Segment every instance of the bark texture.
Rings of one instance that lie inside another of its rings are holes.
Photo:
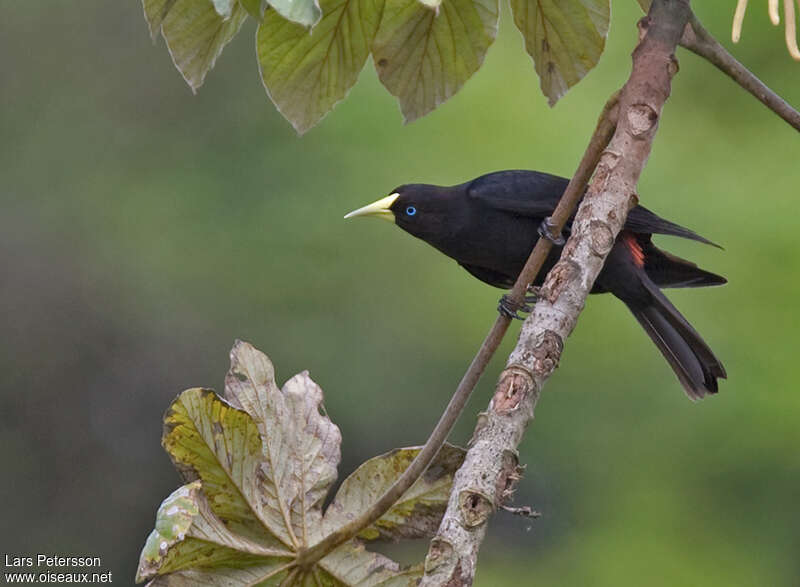
[[[431,543],[425,565],[424,586],[444,585],[451,586],[472,585],[478,553],[490,515],[510,497],[521,475],[516,449],[533,414],[542,387],[559,363],[564,341],[572,331],[590,290],[625,221],[628,210],[637,203],[636,187],[639,176],[646,163],[664,104],[670,93],[671,79],[679,67],[673,54],[690,15],[689,0],[653,0],[649,14],[639,22],[639,43],[634,51],[632,72],[621,92],[617,130],[603,154],[587,193],[577,212],[570,237],[564,248],[560,261],[548,274],[533,312],[523,324],[518,341],[499,380],[487,411],[480,415],[466,459],[456,475],[447,510],[437,533]]]

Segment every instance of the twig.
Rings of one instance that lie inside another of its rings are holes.
[[[679,44],[684,47],[707,60],[731,78],[739,85],[750,93],[794,128],[800,132],[800,113],[768,87],[728,52],[702,25],[693,13],[690,17],[690,25],[685,32]]]
[[[616,91],[607,101],[601,113],[595,130],[577,169],[550,218],[552,230],[555,234],[560,234],[570,217],[574,212],[597,165],[603,151],[610,141],[616,127],[618,109],[619,91]],[[522,304],[529,285],[533,283],[551,251],[553,244],[549,239],[539,238],[529,258],[509,294],[512,303]]]
[[[423,448],[407,469],[373,506],[354,520],[325,537],[322,541],[297,554],[297,564],[302,568],[306,568],[380,518],[413,484],[422,474],[434,458],[445,442],[468,400],[474,388],[501,342],[509,326],[511,319],[503,314],[499,314]],[[554,231],[560,232],[575,209],[604,149],[615,129],[618,95],[618,91],[606,103],[594,134],[575,175],[570,182],[551,218]],[[512,302],[522,305],[527,288],[536,278],[552,247],[552,242],[540,237],[509,295]]]
[[[571,235],[559,262],[549,273],[533,312],[523,325],[518,342],[499,381],[493,398],[486,413],[479,418],[471,447],[455,477],[447,509],[437,534],[430,546],[421,587],[471,585],[478,554],[490,514],[511,495],[521,474],[516,449],[530,420],[542,386],[558,364],[565,339],[571,332],[594,282],[624,223],[628,211],[636,202],[636,183],[648,157],[662,108],[669,94],[671,77],[678,69],[673,53],[688,20],[690,12],[688,0],[653,0],[648,17],[640,21],[641,40],[633,54],[633,71],[620,96],[618,124],[610,145],[603,151],[597,170],[572,224]]]
[[[515,515],[530,518],[537,518],[541,517],[541,513],[535,510],[533,510],[531,506],[513,507],[505,505],[501,505],[500,508],[505,511],[513,515]]]

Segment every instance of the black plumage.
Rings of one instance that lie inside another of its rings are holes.
[[[348,215],[377,215],[393,220],[400,228],[430,244],[456,261],[475,277],[496,287],[507,288],[514,283],[538,238],[537,230],[543,220],[552,213],[568,183],[567,179],[535,171],[513,170],[492,173],[460,185],[445,187],[422,184],[406,184],[392,191],[391,195]],[[593,288],[592,293],[610,292],[625,303],[672,367],[689,397],[695,400],[718,391],[717,379],[726,377],[725,369],[698,333],[662,293],[660,288],[712,286],[727,283],[723,277],[700,269],[694,264],[657,248],[650,239],[653,234],[673,235],[709,244],[715,244],[690,230],[662,218],[642,206],[636,206],[630,211],[625,224]],[[561,248],[553,247],[535,285],[540,285],[545,274],[558,260]],[[571,221],[564,231],[569,232]]]

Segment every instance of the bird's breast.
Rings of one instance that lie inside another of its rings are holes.
[[[529,218],[507,215],[490,214],[478,219],[453,226],[439,234],[437,238],[427,241],[445,254],[462,264],[482,267],[508,276],[513,279],[518,275],[538,238],[536,221]]]

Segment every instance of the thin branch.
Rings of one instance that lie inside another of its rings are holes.
[[[463,465],[456,474],[447,509],[436,536],[431,542],[421,586],[459,586],[472,584],[479,549],[491,514],[509,498],[521,476],[516,449],[531,418],[542,387],[557,366],[566,337],[571,333],[588,294],[625,221],[628,211],[637,201],[635,190],[638,178],[647,160],[663,106],[670,92],[671,78],[678,68],[673,54],[690,15],[688,0],[653,0],[648,17],[640,21],[640,42],[633,54],[633,71],[620,96],[618,123],[611,143],[602,153],[597,170],[572,224],[571,234],[558,263],[548,274],[533,312],[523,325],[517,345],[511,354],[486,413],[481,416]]]
[[[790,105],[762,82],[751,72],[731,55],[702,25],[693,13],[690,17],[690,26],[685,31],[680,43],[684,47],[707,60],[731,78],[739,85],[750,93],[794,128],[800,132],[800,114]]]
[[[577,169],[550,218],[552,229],[555,234],[560,234],[570,217],[574,212],[599,161],[603,151],[608,144],[615,130],[618,112],[619,91],[617,91],[607,101],[601,113],[595,130]],[[523,302],[528,286],[534,282],[553,246],[551,240],[539,238],[527,262],[509,294],[512,302],[519,304]]]
[[[333,549],[354,537],[362,530],[379,519],[413,484],[425,471],[445,442],[468,400],[474,388],[501,342],[509,326],[511,319],[503,314],[499,314],[423,448],[407,469],[373,506],[354,520],[325,537],[322,541],[297,554],[297,565],[306,568],[323,557]],[[554,229],[559,234],[578,204],[603,151],[615,129],[618,94],[616,92],[605,105],[594,134],[575,175],[570,182],[551,218]],[[540,237],[509,295],[510,299],[520,307],[523,303],[528,286],[535,280],[552,247],[552,242]]]

